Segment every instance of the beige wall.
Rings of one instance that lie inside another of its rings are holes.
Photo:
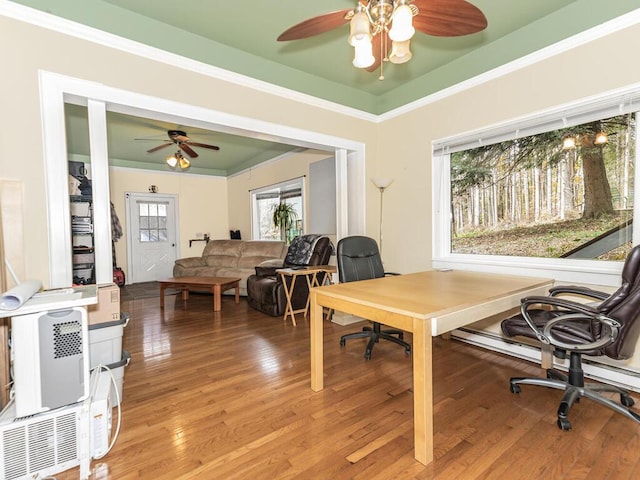
[[[123,228],[123,238],[116,243],[116,256],[118,264],[126,271],[127,253],[127,238],[125,196],[126,192],[139,193],[148,193],[150,184],[157,186],[158,193],[176,195],[178,199],[178,209],[180,240],[177,254],[178,258],[200,256],[205,242],[195,242],[189,248],[189,239],[196,239],[196,233],[209,233],[212,238],[228,238],[227,193],[227,182],[225,178],[196,175],[185,173],[177,174],[136,170],[111,167],[110,172],[110,195]]]
[[[228,201],[230,228],[241,230],[243,239],[251,239],[251,219],[250,190],[270,185],[299,177],[304,176],[304,188],[308,193],[309,183],[309,165],[314,162],[326,159],[333,154],[317,151],[308,151],[284,156],[276,161],[252,169],[229,178],[228,183],[229,196]],[[305,204],[304,217],[308,218],[308,205]]]

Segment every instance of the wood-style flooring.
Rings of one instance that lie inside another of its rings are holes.
[[[301,317],[296,327],[250,309],[243,298],[238,306],[231,297],[223,297],[222,312],[212,312],[210,296],[193,294],[185,305],[179,296],[167,297],[165,313],[160,312],[158,298],[122,302],[122,309],[132,315],[123,337],[124,348],[130,352],[133,360],[125,370],[121,431],[114,448],[104,459],[92,461],[92,479],[164,479],[357,479],[378,480],[401,479],[634,479],[640,473],[640,425],[584,399],[569,414],[574,428],[568,433],[557,429],[555,413],[562,392],[524,386],[519,396],[509,393],[508,378],[513,375],[541,373],[535,365],[457,342],[434,339],[435,462],[425,467],[413,459],[412,365],[402,348],[384,341],[376,345],[370,362],[363,359],[365,340],[350,340],[345,348],[339,347],[339,335],[359,329],[363,323],[344,327],[325,322],[325,389],[317,394],[310,389],[309,324]],[[77,468],[55,475],[58,480],[78,479]]]

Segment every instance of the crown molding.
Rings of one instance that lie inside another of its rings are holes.
[[[6,0],[0,0],[0,15],[11,18],[90,42],[156,61],[255,90],[373,123],[381,123],[397,117],[530,66],[636,24],[640,23],[640,8],[542,49],[459,83],[379,115],[373,114],[253,78],[175,54],[81,24],[29,7]]]

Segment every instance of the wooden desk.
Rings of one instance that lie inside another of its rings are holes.
[[[326,265],[319,265],[317,266],[310,266],[302,268],[289,268],[277,269],[276,273],[280,274],[287,302],[283,318],[286,322],[287,317],[291,316],[293,326],[297,325],[295,317],[295,313],[303,313],[306,317],[309,309],[310,301],[308,296],[304,309],[293,310],[291,299],[295,288],[297,276],[305,276],[309,290],[313,287],[320,286],[318,279],[318,273],[323,272],[327,274],[323,278],[323,284],[327,283],[331,285],[331,275],[337,271],[336,266]],[[286,277],[292,277],[288,286],[287,284]]]
[[[429,271],[425,272],[313,288],[310,295],[311,307],[311,388],[315,391],[323,390],[323,306],[369,319],[413,333],[414,442],[416,459],[426,465],[433,460],[432,337],[519,306],[521,297],[536,295],[546,295],[554,281],[547,279],[458,271]]]
[[[182,298],[185,303],[189,296],[189,289],[198,290],[204,290],[213,293],[213,311],[221,311],[221,293],[230,289],[235,288],[235,303],[239,304],[239,284],[240,278],[230,277],[206,277],[188,276],[186,277],[174,277],[159,281],[160,287],[160,307],[164,310],[164,296],[166,287],[174,287],[181,290],[182,294]]]

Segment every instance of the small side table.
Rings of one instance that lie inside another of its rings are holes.
[[[305,317],[308,315],[310,301],[308,295],[306,302],[305,307],[294,311],[291,300],[295,287],[297,277],[302,275],[305,276],[309,290],[314,287],[327,284],[331,284],[331,275],[337,271],[336,266],[330,265],[319,265],[317,266],[310,266],[302,268],[289,268],[277,269],[276,273],[280,274],[282,281],[287,302],[283,319],[286,321],[288,316],[291,316],[292,324],[297,327],[295,314],[304,312]],[[323,277],[321,285],[318,279],[318,273],[322,272],[327,273]],[[287,285],[286,277],[291,277],[290,285]]]

